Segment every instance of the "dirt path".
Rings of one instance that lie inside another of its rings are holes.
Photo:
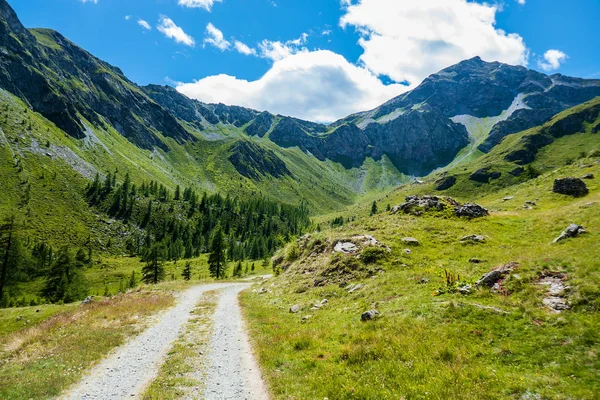
[[[227,288],[222,291],[217,308],[214,315],[214,326],[213,335],[210,345],[210,351],[207,375],[207,383],[203,399],[210,400],[267,400],[268,396],[257,364],[254,358],[243,321],[238,301],[238,293],[248,285]]]
[[[237,300],[238,293],[250,285],[224,283],[195,286],[181,295],[175,307],[160,315],[158,322],[118,349],[90,371],[85,378],[61,398],[77,400],[82,399],[110,399],[139,398],[145,388],[155,377],[167,353],[190,317],[190,313],[198,302],[204,292],[223,289],[219,296],[219,303],[215,316],[215,328],[211,349],[207,387],[213,387],[213,381],[218,386],[223,386],[223,390],[211,391],[207,398],[214,399],[263,399],[264,387],[249,346]],[[216,377],[212,370],[221,371],[216,365],[225,358],[232,364],[225,374],[221,373]],[[230,342],[227,343],[214,339],[223,328],[225,323]],[[236,393],[248,393],[244,396],[226,397],[234,387]],[[230,356],[237,353],[238,357]],[[228,374],[236,372],[234,376]]]

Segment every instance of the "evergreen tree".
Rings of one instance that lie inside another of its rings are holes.
[[[72,257],[69,247],[66,246],[61,249],[46,276],[46,283],[42,294],[51,302],[58,302],[62,301],[66,303],[84,299],[88,292],[87,285],[82,273],[83,264]]]
[[[240,260],[237,265],[235,267],[233,272],[233,276],[236,277],[241,277],[242,275],[242,264]]]
[[[8,297],[6,291],[11,287],[18,282],[21,278],[23,263],[23,250],[17,236],[14,217],[11,217],[8,221],[0,226],[0,302],[5,302],[4,297]]]
[[[163,280],[165,277],[166,272],[164,267],[165,249],[162,244],[154,244],[150,249],[147,256],[147,261],[145,265],[142,270],[142,278],[145,283],[150,284],[156,284]]]
[[[372,216],[378,213],[378,207],[376,201],[374,201],[372,205],[370,215]]]
[[[255,263],[252,263],[251,268],[251,270],[254,274],[255,270]]]
[[[192,265],[190,261],[186,262],[185,266],[182,272],[182,277],[187,281],[191,280],[192,274]]]
[[[128,287],[131,289],[133,289],[137,287],[138,283],[136,274],[135,270],[133,270],[128,283]]]
[[[180,187],[181,186],[177,185],[174,196],[174,200],[179,201],[181,198],[181,192]]]
[[[209,265],[209,271],[212,277],[214,277],[217,279],[221,279],[225,277],[226,269],[225,246],[225,241],[223,232],[219,223],[215,229],[212,239],[210,243],[210,253],[208,261]]]

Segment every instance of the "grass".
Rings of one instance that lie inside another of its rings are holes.
[[[586,181],[591,194],[579,199],[551,193],[554,178],[591,173],[600,175],[600,165],[590,158],[562,166],[539,177],[508,188],[489,188],[477,197],[467,194],[459,200],[473,200],[493,210],[490,217],[469,221],[443,214],[421,216],[380,214],[371,218],[361,217],[343,227],[313,234],[309,245],[287,271],[273,281],[268,294],[244,293],[242,299],[243,307],[266,379],[275,399],[327,398],[332,399],[400,399],[450,398],[473,399],[499,398],[596,399],[599,392],[600,304],[600,185],[597,180]],[[391,248],[391,256],[370,265],[347,259],[333,261],[329,252],[319,253],[317,243],[369,233]],[[473,289],[471,294],[450,293],[434,295],[445,283],[445,270],[472,284],[490,269],[514,261],[521,266],[505,280],[502,295],[486,289]],[[542,304],[546,289],[536,282],[544,271],[567,273],[568,299],[572,309],[556,315]],[[589,234],[557,244],[551,243],[569,223],[580,223]],[[395,206],[406,194],[428,190],[420,185],[408,185],[387,198]],[[461,244],[459,238],[477,233],[488,237],[484,244]],[[400,237],[416,237],[421,244],[406,255]],[[365,323],[360,321],[361,313],[374,308],[381,313],[379,318]],[[342,288],[351,283],[364,283],[364,289],[349,293]],[[312,311],[313,303],[328,298],[328,305]],[[533,209],[523,209],[525,200],[534,200],[538,205]],[[301,312],[295,315],[288,311],[292,304],[300,304]],[[369,204],[357,208],[366,216]],[[483,260],[480,264],[469,263],[471,257]],[[353,215],[356,209],[350,209],[345,216]],[[502,201],[508,195],[515,196],[512,200]]]
[[[114,348],[122,344],[129,337],[141,331],[145,325],[146,318],[172,305],[174,296],[166,291],[143,290],[120,295],[109,299],[102,299],[87,305],[49,306],[41,308],[40,321],[45,316],[53,315],[39,323],[31,319],[27,327],[17,330],[8,328],[0,338],[0,398],[12,399],[45,398],[54,397],[81,378],[84,372]],[[14,310],[2,311],[2,320],[14,316]],[[19,310],[29,317],[30,309]]]
[[[212,316],[217,305],[217,293],[213,291],[205,293],[196,308],[192,312],[193,316],[186,326],[184,331],[174,344],[162,366],[158,375],[143,395],[143,399],[161,399],[197,398],[201,397],[204,390],[204,368],[205,354],[208,354],[208,345],[212,328]]]

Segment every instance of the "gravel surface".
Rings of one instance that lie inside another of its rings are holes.
[[[208,363],[206,390],[203,398],[209,400],[224,400],[228,399],[243,400],[265,400],[269,398],[259,369],[251,349],[238,301],[238,293],[250,285],[228,287],[222,291],[217,308],[214,315],[214,326],[213,335],[210,345],[210,353]]]
[[[113,399],[134,398],[142,394],[144,389],[156,376],[159,368],[172,344],[176,340],[185,324],[190,319],[190,314],[204,292],[220,289],[225,289],[226,297],[234,296],[226,302],[226,307],[233,307],[232,310],[223,309],[221,296],[218,312],[228,315],[227,320],[238,318],[238,322],[230,321],[236,328],[241,328],[241,316],[237,300],[237,294],[250,285],[241,284],[222,283],[197,286],[185,291],[179,296],[176,306],[159,315],[158,322],[119,348],[94,368],[90,372],[82,381],[64,395],[61,399]],[[227,354],[229,348],[220,348],[221,353]],[[238,348],[237,343],[231,343],[232,351]],[[243,336],[242,331],[231,335]]]

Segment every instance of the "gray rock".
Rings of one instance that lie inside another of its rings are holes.
[[[334,250],[335,252],[347,254],[352,254],[358,251],[359,250],[357,246],[353,243],[349,242],[339,242],[335,245]]]
[[[420,245],[419,241],[415,238],[411,237],[406,237],[401,239],[402,242],[408,245],[414,246],[418,246]]]
[[[515,196],[508,196],[506,197],[505,197],[501,200],[503,200],[503,202],[509,201],[515,198],[513,197]]]
[[[302,317],[302,321],[306,321],[310,319],[311,317],[312,319],[312,315],[306,315]]]
[[[515,263],[509,263],[495,268],[489,272],[485,274],[477,281],[475,285],[480,287],[485,286],[492,288],[503,278],[519,266]]]
[[[486,241],[485,236],[472,234],[472,235],[465,236],[460,239],[460,242],[463,243],[468,243],[466,242],[475,243],[482,243]]]
[[[373,309],[365,312],[361,315],[361,321],[365,322],[373,319],[376,318],[379,313],[377,310]]]
[[[565,299],[561,297],[553,296],[548,296],[542,300],[543,304],[556,312],[561,312],[561,311],[569,309],[570,307]]]
[[[587,195],[589,191],[585,183],[581,179],[577,178],[567,177],[569,178],[555,179],[552,192],[577,197],[581,197]]]
[[[591,173],[589,173],[584,175],[580,178],[583,179],[589,180],[594,179],[594,175]]]
[[[358,284],[356,285],[351,287],[348,291],[350,293],[356,292],[357,291],[363,288],[365,286],[362,284]]]
[[[467,285],[469,284],[461,286],[458,289],[459,293],[464,294],[470,294],[472,289],[471,285]]]
[[[568,238],[572,238],[576,237],[581,234],[586,233],[585,229],[581,226],[576,224],[570,224],[561,234],[560,236],[555,239],[554,239],[553,243],[557,243],[558,242]]]
[[[296,305],[291,306],[289,310],[290,313],[298,313],[300,310],[300,306],[298,304],[294,304]]]
[[[478,258],[476,258],[474,257],[469,259],[469,263],[478,264],[483,262],[485,261]]]
[[[412,254],[412,250],[408,249],[404,249],[403,252],[404,254],[408,255]]]
[[[401,212],[401,206],[394,206],[393,208],[392,206],[391,213],[393,214],[397,214],[400,210]]]
[[[83,300],[81,304],[89,304],[93,302],[94,300],[94,296],[89,296],[87,297]]]
[[[464,205],[455,207],[455,215],[459,217],[476,218],[484,217],[489,215],[488,210],[481,206],[473,203],[469,203]]]

